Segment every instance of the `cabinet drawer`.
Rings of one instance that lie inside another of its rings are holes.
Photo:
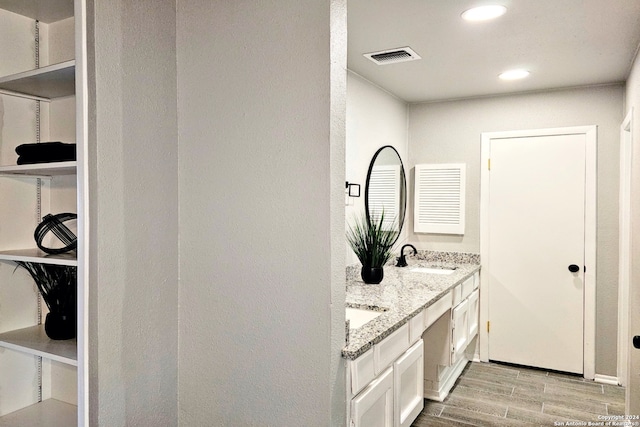
[[[462,300],[462,286],[463,285],[459,284],[451,291],[452,293],[452,307],[454,307],[458,305]]]
[[[374,363],[375,373],[378,374],[391,364],[395,359],[409,348],[409,324],[407,323],[402,326],[382,341],[374,346]]]
[[[430,306],[426,308],[425,313],[425,320],[424,329],[427,329],[439,318],[448,310],[452,307],[452,293],[450,292]]]
[[[410,333],[410,344],[414,343],[420,339],[425,329],[425,320],[426,310],[422,310],[409,321]]]
[[[462,283],[461,299],[465,299],[466,298],[470,295],[474,288],[475,281],[474,278],[476,276],[471,276]]]
[[[355,395],[375,378],[373,349],[370,349],[358,358],[349,362],[350,366],[351,384],[352,394]]]

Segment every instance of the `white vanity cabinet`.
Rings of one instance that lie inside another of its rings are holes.
[[[352,399],[351,404],[351,427],[393,427],[394,405],[393,368],[391,366],[367,386],[362,392]]]
[[[61,141],[82,144],[78,129],[83,129],[83,123],[78,123],[75,90],[77,86],[75,48],[76,32],[75,9],[84,3],[80,0],[38,0],[26,1],[0,0],[0,161],[0,306],[0,426],[76,426],[84,414],[77,406],[84,400],[79,373],[81,369],[77,339],[54,341],[45,335],[43,324],[47,310],[32,280],[24,270],[16,268],[15,261],[21,261],[78,267],[81,262],[74,252],[60,255],[48,255],[38,249],[33,236],[34,230],[45,214],[68,212],[81,214],[82,201],[78,191],[78,161],[17,165],[15,149],[18,145],[31,142]],[[76,221],[65,224],[82,240],[82,232]],[[78,302],[83,303],[83,280],[78,273]],[[80,316],[77,324],[82,328]]]
[[[423,384],[423,342],[421,339],[415,344],[396,361],[393,368],[394,380],[394,409],[395,427],[409,427],[420,413],[424,407]]]
[[[479,273],[475,274],[450,291],[450,295],[444,297],[445,301],[451,301],[449,309],[443,312],[437,320],[425,325],[427,329],[422,336],[425,343],[424,368],[424,397],[441,402],[447,395],[468,361],[472,359],[475,351],[475,338],[478,332],[479,310],[479,293],[478,289],[479,281]],[[440,312],[446,306],[446,302],[441,304]]]
[[[473,356],[476,347],[478,330],[479,271],[469,277],[451,289],[426,308],[411,314],[407,322],[355,359],[347,361],[347,377],[348,427],[363,427],[380,426],[409,427],[424,408],[424,398],[442,401],[446,396],[467,363]]]
[[[451,316],[451,364],[454,364],[461,358],[469,339],[469,301],[466,299],[452,309]]]
[[[409,426],[421,411],[424,403],[422,374],[423,368],[423,339],[411,344],[410,324],[406,323],[355,360],[349,360],[347,369],[349,408],[349,427],[385,426],[390,427]]]
[[[479,327],[479,290],[475,289],[468,298],[469,305],[468,306],[468,335],[470,341],[473,337],[477,336]]]

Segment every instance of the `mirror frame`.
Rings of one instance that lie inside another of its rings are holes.
[[[398,235],[391,245],[394,245],[397,241],[403,228],[406,216],[407,196],[407,181],[403,162],[401,157],[396,148],[390,145],[385,145],[378,149],[373,156],[368,169],[365,187],[365,207],[366,217],[368,225],[371,225],[370,218],[371,218],[369,208],[369,188],[371,173],[376,160],[378,156],[384,149],[391,148],[397,156],[400,163],[400,174],[402,182],[401,194],[401,216],[398,222],[399,224]]]

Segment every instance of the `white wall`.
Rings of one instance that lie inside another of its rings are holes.
[[[345,209],[347,222],[351,223],[354,217],[359,217],[365,209],[365,186],[369,165],[376,151],[383,146],[390,145],[396,148],[403,162],[408,180],[409,170],[407,166],[408,140],[408,108],[406,103],[354,73],[350,71],[347,76],[346,147],[346,180],[361,185],[361,197],[357,198],[345,197],[347,205]],[[350,247],[347,251],[347,264],[355,264],[359,262]],[[396,245],[400,245],[406,241],[407,231],[407,221]],[[409,208],[407,203],[407,213]]]
[[[330,108],[330,176],[331,268],[331,344],[330,355],[331,415],[330,426],[346,426],[347,403],[344,382],[346,375],[346,364],[341,355],[341,351],[345,344],[345,326],[346,274],[344,237],[345,233],[345,218],[343,184],[345,180],[346,132],[347,74],[347,0],[332,0],[330,8],[331,67]]]
[[[113,426],[136,425],[177,426],[178,240],[178,212],[175,20],[175,0],[156,0],[151,8],[147,3],[134,0],[93,1],[88,0],[88,15],[90,104],[89,151],[90,232],[89,331],[90,418],[92,426]]]
[[[640,57],[636,57],[631,73],[627,81],[626,90],[626,111],[633,108],[632,172],[631,197],[631,226],[632,230],[631,237],[632,242],[631,265],[631,285],[629,302],[630,306],[630,333],[628,338],[630,341],[632,336],[640,334],[640,311],[636,308],[640,306]],[[640,399],[636,398],[640,395],[640,358],[639,354],[640,350],[634,349],[629,341],[630,354],[630,363],[629,367],[630,377],[628,388],[633,390],[636,400],[628,401],[630,405],[628,414],[640,414]]]
[[[344,99],[344,83],[331,87],[332,72],[344,70],[344,59],[339,57],[331,68],[330,42],[344,52],[347,32],[329,34],[331,22],[344,21],[344,3],[325,0],[288,0],[273,2],[195,0],[177,3],[178,104],[179,118],[180,266],[179,423],[184,426],[221,425],[327,426],[344,424],[345,401],[331,395],[345,385],[344,372],[338,366],[344,339],[344,290],[344,261],[344,249],[334,247],[344,242],[343,209],[335,209],[336,200],[343,200],[344,144],[339,127],[345,111],[337,99]],[[340,16],[330,16],[332,7],[343,10]]]
[[[41,32],[46,28],[48,32],[48,47],[49,53],[45,63],[53,64],[74,59],[75,55],[74,48],[74,41],[75,19],[72,17],[48,25],[44,24],[40,24]]]
[[[480,134],[484,132],[589,125],[598,125],[598,233],[596,363],[596,374],[616,376],[617,288],[618,214],[619,126],[623,118],[623,85],[608,86],[455,101],[411,105],[409,111],[409,167],[422,163],[467,163],[466,212],[466,231],[464,236],[456,236],[413,233],[413,217],[408,217],[409,241],[424,249],[479,252],[480,152]],[[411,169],[410,187],[412,187],[414,173]],[[413,197],[409,201],[413,207]]]
[[[344,425],[346,421],[344,363],[339,354],[344,344],[344,124],[346,88],[346,5],[341,1],[266,4],[195,1],[176,5],[175,1],[154,2],[153,7],[129,0],[105,2],[88,1],[90,105],[91,270],[90,275],[90,425]]]
[[[34,20],[0,9],[0,75],[8,75],[33,69],[35,65],[34,48]],[[0,94],[0,165],[16,165],[17,155],[15,151],[16,146],[22,143],[35,141],[36,136],[35,127],[35,102],[25,99]]]

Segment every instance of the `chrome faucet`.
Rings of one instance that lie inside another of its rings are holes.
[[[408,265],[406,261],[406,258],[404,254],[404,250],[407,246],[413,249],[413,255],[417,255],[417,251],[415,247],[410,244],[406,244],[402,246],[400,253],[400,257],[397,258],[397,262],[396,267],[405,267]]]

